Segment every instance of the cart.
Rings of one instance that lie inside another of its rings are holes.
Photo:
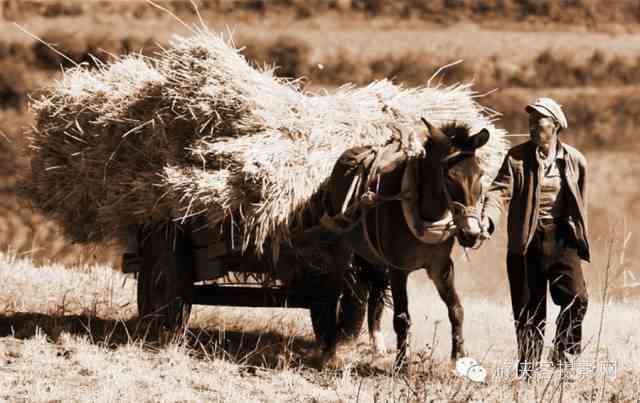
[[[207,226],[205,219],[193,219],[182,221],[168,220],[130,228],[128,252],[123,255],[122,265],[124,273],[135,273],[137,277],[137,302],[140,319],[148,319],[170,331],[178,331],[186,325],[193,304],[244,307],[304,308],[309,310],[316,340],[321,340],[322,329],[326,328],[324,320],[327,304],[338,297],[338,330],[341,337],[354,338],[360,334],[364,321],[369,284],[354,264],[345,273],[345,286],[341,295],[337,295],[325,268],[336,233],[317,225],[293,235],[290,240],[279,245],[278,259],[274,259],[271,245],[266,246],[264,254],[258,255],[250,247],[243,251],[239,237],[238,221],[231,217],[214,227]]]

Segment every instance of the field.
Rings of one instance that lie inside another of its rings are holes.
[[[564,13],[551,1],[399,2],[404,8],[379,1],[327,2],[278,0],[271,2],[198,2],[207,25],[214,30],[231,30],[246,56],[257,64],[277,64],[279,75],[304,78],[302,84],[307,91],[332,90],[348,81],[360,85],[386,76],[409,86],[424,85],[439,67],[462,58],[464,62],[443,71],[431,84],[474,80],[476,90],[482,94],[498,89],[478,101],[504,114],[497,124],[516,134],[527,132],[523,106],[534,97],[548,94],[564,104],[570,122],[565,141],[578,146],[589,159],[589,211],[594,260],[584,268],[591,301],[585,322],[587,346],[583,362],[610,369],[560,381],[557,372],[529,384],[512,379],[515,349],[504,261],[506,240],[503,229],[479,251],[455,250],[456,282],[465,306],[465,331],[469,351],[490,374],[483,385],[453,375],[448,357],[450,331],[446,309],[423,272],[411,276],[410,303],[414,326],[412,373],[395,375],[390,369],[393,350],[383,357],[373,357],[365,336],[341,350],[341,366],[321,372],[313,368],[314,342],[307,311],[197,307],[187,333],[161,346],[148,342],[136,319],[135,279],[119,273],[118,250],[110,245],[74,246],[58,234],[56,225],[32,210],[17,196],[16,179],[27,168],[25,128],[33,122],[27,96],[60,76],[60,67],[71,64],[11,23],[15,20],[23,29],[53,44],[76,61],[89,62],[92,54],[106,61],[123,52],[152,53],[175,33],[185,33],[185,28],[167,13],[142,2],[0,2],[0,280],[0,401],[569,401],[636,402],[640,397],[640,333],[632,324],[639,320],[637,288],[626,287],[640,280],[640,242],[634,229],[640,224],[639,149],[635,131],[640,122],[640,10],[634,1],[566,1]],[[187,23],[198,21],[188,2],[162,2]],[[388,348],[396,344],[389,309],[383,323]],[[547,333],[549,343],[557,310],[551,309]]]
[[[133,318],[135,310],[134,281],[106,266],[66,268],[60,266],[34,267],[29,262],[4,255],[0,257],[0,272],[4,285],[0,305],[0,398],[9,401],[289,401],[499,401],[599,401],[634,402],[640,393],[638,363],[640,351],[638,328],[627,326],[640,318],[637,308],[630,304],[608,302],[603,306],[599,290],[593,290],[590,309],[585,321],[586,350],[568,380],[560,381],[559,372],[551,372],[527,384],[514,379],[513,361],[515,341],[509,320],[510,308],[500,301],[506,299],[506,289],[493,297],[463,296],[466,317],[465,332],[469,353],[487,369],[488,377],[483,385],[453,375],[448,356],[450,345],[447,312],[433,288],[421,273],[414,275],[410,295],[414,320],[413,369],[409,374],[395,374],[390,370],[392,356],[373,356],[366,335],[340,350],[341,366],[323,371],[314,370],[312,360],[314,344],[308,312],[301,310],[198,308],[190,322],[188,332],[163,346],[145,343],[144,333]],[[394,345],[391,319],[388,311],[382,322],[387,344]],[[555,330],[550,325],[548,337]]]

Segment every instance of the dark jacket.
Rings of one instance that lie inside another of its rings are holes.
[[[492,226],[491,232],[497,227],[501,216],[508,205],[508,248],[513,253],[525,255],[536,231],[538,221],[540,194],[540,183],[543,173],[536,157],[536,145],[531,140],[512,148],[506,156],[500,169],[487,194],[485,202],[485,215],[490,219]],[[563,157],[557,162],[567,188],[566,193],[567,228],[569,228],[579,255],[583,260],[590,261],[590,253],[587,232],[586,180],[587,164],[585,157],[576,149],[559,141],[557,145],[563,149]]]

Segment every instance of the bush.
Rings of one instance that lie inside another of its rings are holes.
[[[7,60],[16,63],[20,62],[22,63],[29,64],[33,63],[33,54],[31,49],[29,45],[23,42],[17,43],[12,43],[0,42],[0,60]]]
[[[13,108],[17,109],[21,108],[25,101],[27,92],[30,88],[30,83],[26,74],[29,70],[25,64],[20,62],[17,63],[8,61],[4,61],[0,63],[0,108]]]
[[[311,69],[309,79],[318,84],[331,85],[341,85],[347,83],[353,83],[361,85],[371,81],[371,73],[368,69],[368,65],[364,62],[358,63],[354,54],[344,49],[340,49],[332,58],[325,61],[321,69]]]
[[[41,2],[44,4],[40,5],[43,7],[41,12],[43,16],[47,17],[70,16],[74,16],[83,14],[83,9],[81,3],[66,2]]]
[[[88,35],[74,35],[64,31],[50,30],[41,37],[47,44],[53,47],[56,51],[40,41],[34,42],[32,46],[33,58],[41,68],[58,70],[60,66],[67,68],[75,65],[69,59],[76,63],[88,63],[93,66],[94,57],[104,61],[131,51],[137,51],[136,44],[143,48],[147,46],[149,50],[153,48],[149,47],[150,40],[140,40],[128,38],[118,39],[109,32],[93,32]],[[153,49],[157,49],[154,44]],[[65,55],[68,59],[61,55]]]
[[[123,54],[140,53],[147,56],[151,56],[160,50],[158,45],[155,41],[150,38],[126,37],[121,40],[120,45],[121,53]]]
[[[246,38],[239,40],[243,49],[241,53],[252,65],[261,67],[266,65],[277,67],[275,71],[275,75],[280,77],[297,78],[307,75],[311,68],[309,57],[311,50],[309,46],[305,41],[289,36],[282,36],[271,42],[256,41],[255,38]]]
[[[452,63],[454,60],[443,60],[426,53],[410,53],[405,55],[388,55],[370,62],[370,69],[373,75],[371,79],[391,78],[398,82],[406,85],[415,86],[425,85],[430,77],[441,67]],[[451,84],[469,81],[473,76],[473,72],[468,64],[460,63],[442,70],[436,79],[440,81],[444,84]]]
[[[385,3],[388,3],[383,0],[352,0],[352,6],[354,10],[360,10],[372,15],[377,15],[382,14],[386,11]]]
[[[552,0],[515,0],[515,3],[519,6],[521,15],[526,17],[527,16],[550,16],[551,8],[552,4]]]
[[[582,66],[578,65],[571,56],[554,54],[549,48],[539,54],[535,59],[533,63],[536,73],[535,77],[537,81],[537,87],[570,87],[580,85],[584,85],[588,74],[584,72]]]
[[[547,49],[542,51],[532,60],[517,64],[502,61],[498,56],[452,66],[443,71],[438,78],[445,84],[474,81],[483,91],[498,88],[522,87],[533,88],[626,85],[634,85],[640,82],[640,57],[634,59],[619,57],[607,58],[601,51],[596,51],[589,57],[584,60],[579,60],[570,54]],[[306,76],[316,84],[337,85],[350,82],[361,85],[383,78],[393,79],[397,82],[413,86],[424,85],[429,77],[442,66],[450,64],[454,59],[447,59],[425,52],[409,52],[402,54],[392,53],[372,59],[366,59],[347,49],[339,49],[334,55],[324,57],[322,70],[316,67],[310,57],[311,50],[305,41],[289,37],[282,37],[268,45],[247,38],[243,54],[256,65],[268,64],[278,66],[277,75],[296,78]]]
[[[268,47],[266,62],[278,67],[274,74],[281,77],[298,78],[306,75],[309,70],[309,60],[310,49],[306,42],[296,38],[287,36],[283,36],[278,39]]]
[[[77,63],[84,61],[87,57],[87,38],[82,36],[69,34],[71,33],[55,30],[51,30],[42,35],[42,40],[57,50],[58,52],[53,51],[50,47],[39,41],[34,42],[32,49],[33,54],[36,61],[41,68],[57,69],[61,66],[68,68],[74,65],[66,58],[59,54],[60,52]]]
[[[29,112],[22,110],[0,110],[0,179],[15,176],[20,172],[24,172],[27,162],[24,157],[27,146],[27,139],[24,133],[25,129],[33,123],[33,117]]]
[[[446,24],[463,19],[480,21],[488,17],[510,20],[520,20],[531,17],[539,20],[589,25],[599,22],[606,23],[640,23],[640,3],[636,0],[618,0],[614,1],[594,0],[398,0],[391,1],[377,0],[221,0],[212,1],[196,0],[198,8],[202,14],[243,14],[252,13],[259,14],[288,12],[298,18],[306,18],[323,13],[331,9],[365,14],[371,16],[396,16],[406,17],[413,16]],[[25,1],[6,0],[0,3],[0,19],[4,9],[4,17],[9,20],[19,20],[35,15],[48,17],[103,14],[132,16],[136,18],[157,18],[165,13],[141,1],[121,2],[84,2],[79,0]],[[193,7],[188,0],[162,1],[162,5],[179,15],[193,16]]]

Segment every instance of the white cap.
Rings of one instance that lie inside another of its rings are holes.
[[[525,110],[530,113],[534,110],[541,114],[541,115],[553,118],[559,124],[562,129],[566,129],[568,125],[566,117],[559,104],[551,98],[546,97],[542,97],[537,99],[533,102],[526,106]]]

